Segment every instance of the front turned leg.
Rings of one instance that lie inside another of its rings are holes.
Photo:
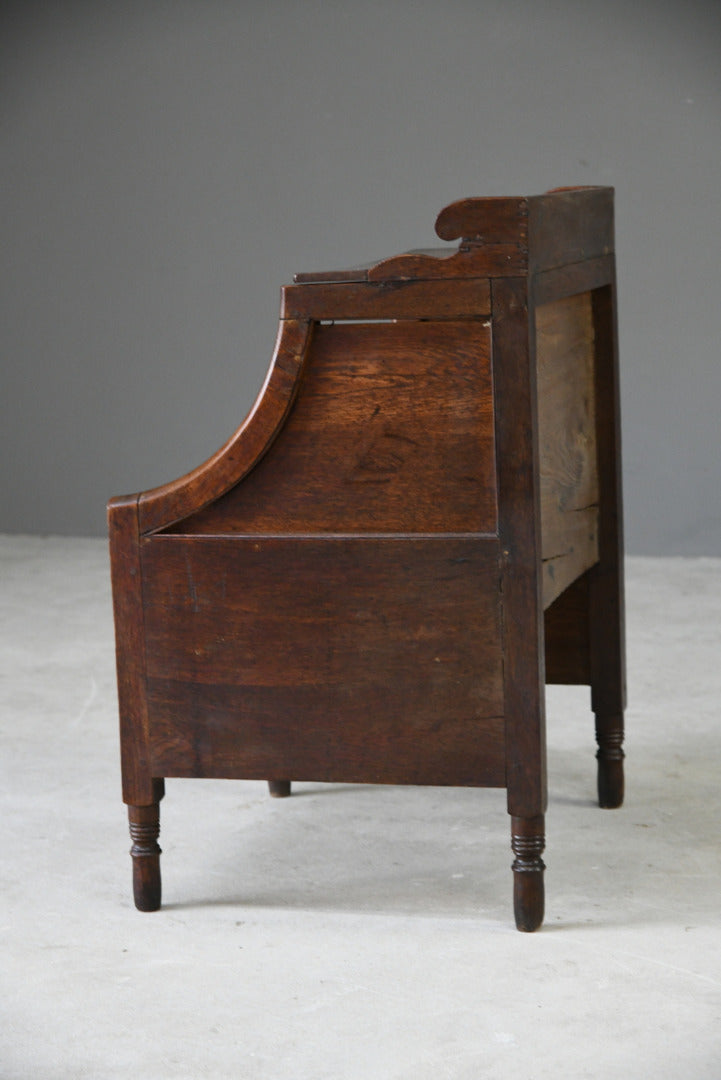
[[[514,911],[517,930],[531,933],[542,925],[544,914],[544,874],[545,866],[541,856],[545,846],[545,827],[543,814],[530,818],[512,816],[512,847],[515,857],[512,867],[514,882]]]
[[[597,773],[599,806],[603,808],[617,808],[622,805],[624,797],[624,752],[622,748],[624,736],[624,722],[623,713],[604,716],[596,713],[596,738],[598,745],[597,758],[598,766]]]
[[[268,783],[269,791],[271,796],[277,798],[282,798],[290,796],[291,792],[291,780],[269,780]]]
[[[160,848],[157,842],[160,829],[159,814],[159,803],[141,806],[128,805],[130,835],[133,842],[131,850],[133,869],[133,888],[135,905],[138,910],[146,912],[158,910],[161,904]]]

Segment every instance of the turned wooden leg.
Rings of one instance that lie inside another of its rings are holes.
[[[130,835],[133,842],[131,850],[133,869],[133,888],[135,905],[138,910],[147,912],[158,910],[161,904],[160,848],[157,842],[160,829],[159,814],[159,803],[142,806],[128,805]]]
[[[275,798],[282,798],[290,796],[291,792],[291,780],[269,780],[268,784],[270,795]]]
[[[600,808],[617,808],[622,805],[624,797],[624,753],[622,746],[624,736],[623,713],[609,716],[596,715],[596,737],[598,745],[597,757],[598,767],[598,796]]]
[[[517,930],[531,932],[541,927],[544,915],[544,874],[545,866],[541,856],[545,847],[544,816],[540,815],[532,818],[512,817],[512,847],[515,857],[512,867],[514,882],[514,911]]]

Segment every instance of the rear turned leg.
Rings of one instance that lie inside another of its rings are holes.
[[[269,780],[268,784],[270,795],[275,798],[282,798],[290,796],[291,792],[291,780]]]

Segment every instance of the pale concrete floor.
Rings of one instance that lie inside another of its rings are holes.
[[[546,925],[537,935],[519,935],[512,926],[509,831],[503,791],[300,785],[298,798],[272,801],[261,783],[170,780],[163,810],[164,910],[143,916],[132,907],[125,812],[120,800],[111,615],[105,545],[102,541],[11,537],[0,540],[2,696],[2,933],[0,1075],[5,1080],[220,1078],[338,1080],[618,1079],[718,1080],[721,1075],[721,858],[719,849],[721,729],[721,560],[631,559],[628,566],[629,685],[626,807],[614,812],[595,808],[592,724],[586,689],[549,689],[550,808],[548,822]]]

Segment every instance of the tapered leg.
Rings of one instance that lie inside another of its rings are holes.
[[[542,925],[544,914],[544,874],[545,866],[541,856],[545,846],[544,816],[540,815],[532,818],[512,817],[512,847],[515,857],[512,867],[514,882],[514,911],[517,930],[531,933]]]
[[[158,910],[161,904],[160,848],[157,842],[160,828],[159,815],[159,803],[149,805],[128,807],[130,833],[133,843],[131,850],[133,869],[133,888],[135,905],[138,910],[147,912]]]
[[[269,780],[268,783],[269,791],[272,797],[279,798],[289,797],[291,793],[291,780]]]

